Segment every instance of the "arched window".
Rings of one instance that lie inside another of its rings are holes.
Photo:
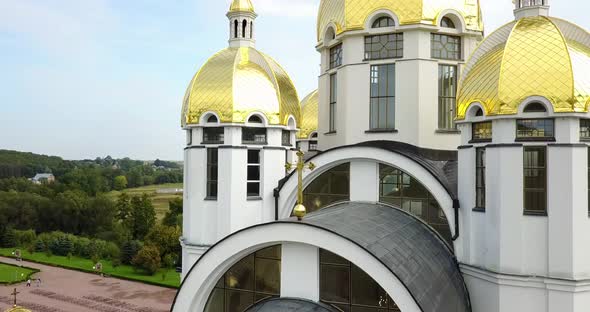
[[[308,213],[319,210],[331,204],[350,200],[350,163],[346,163],[335,167],[323,173],[312,182],[304,191],[304,205],[307,209]]]
[[[260,116],[254,115],[252,116],[248,119],[249,124],[250,123],[257,123],[262,124],[263,122]]]
[[[395,26],[395,22],[391,17],[385,16],[383,17],[381,17],[374,21],[372,25],[372,28],[376,28],[391,27]]]
[[[477,108],[476,113],[475,111],[475,116],[478,117],[483,116],[484,114],[482,109],[481,108]]]
[[[361,269],[349,261],[341,257],[326,250],[320,249],[320,301],[333,306],[339,311],[362,311],[399,312],[400,309],[383,288],[372,278]]]
[[[228,270],[218,282],[209,297],[204,310],[206,312],[225,312],[244,311],[257,302],[270,298],[280,296],[281,278],[281,271],[280,267],[281,257],[281,246],[278,245],[261,250],[249,255],[242,259]]]
[[[253,37],[253,22],[250,22],[250,39],[254,38]]]
[[[456,27],[455,23],[448,17],[443,17],[441,21],[441,22],[440,26],[444,28],[450,28],[455,29]]]
[[[318,134],[319,133],[315,132],[311,134],[311,138],[318,138]]]
[[[236,19],[234,22],[234,38],[237,38],[238,36],[238,22]]]
[[[329,27],[328,30],[327,30],[324,38],[325,42],[328,42],[335,39],[335,32],[333,28],[331,27]]]
[[[242,38],[246,38],[246,34],[247,22],[246,20],[243,20],[242,25]]]
[[[380,188],[379,193],[381,202],[387,203],[406,211],[419,218],[432,227],[452,246],[451,241],[451,231],[446,217],[438,202],[422,183],[405,172],[399,169],[387,165],[381,164],[379,169],[380,175]]]
[[[528,104],[524,109],[523,112],[527,113],[538,112],[547,112],[547,110],[545,106],[542,103],[536,102]]]
[[[216,123],[218,122],[218,118],[214,115],[210,115],[207,119],[207,123]]]

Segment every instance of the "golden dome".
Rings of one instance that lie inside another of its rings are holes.
[[[519,105],[527,98],[533,96],[543,96],[552,103],[555,112],[586,112],[590,94],[590,79],[587,78],[590,71],[590,34],[576,25],[560,19],[539,16],[520,19],[503,26],[484,40],[473,54],[462,73],[463,79],[458,90],[457,119],[464,119],[467,110],[472,103],[478,102],[484,107],[486,115],[496,115],[517,114]]]
[[[308,95],[302,100],[301,105],[301,118],[300,131],[297,138],[304,139],[308,139],[310,135],[318,129],[318,107],[319,103],[318,96],[318,90],[315,90]]]
[[[5,311],[6,312],[31,312],[33,311],[20,307],[17,306],[17,307],[12,308]]]
[[[397,16],[401,25],[418,24],[435,25],[441,14],[448,10],[460,13],[463,17],[466,23],[466,29],[474,31],[483,31],[483,23],[479,4],[479,0],[322,0],[319,9],[317,25],[317,35],[318,41],[322,41],[326,28],[329,24],[334,23],[336,27],[336,35],[346,31],[363,29],[369,17],[375,12],[381,10],[389,10]]]
[[[249,12],[254,13],[254,8],[250,0],[233,0],[232,4],[231,4],[229,12]]]
[[[279,64],[268,56],[253,48],[246,47],[227,48],[212,56],[194,77],[189,85],[184,99],[182,113],[182,123],[183,127],[189,124],[199,124],[202,113],[213,112],[218,115],[221,123],[244,123],[250,114],[254,112],[259,112],[265,115],[269,125],[288,125],[289,117],[293,116],[298,126],[301,113],[297,92],[289,76]]]

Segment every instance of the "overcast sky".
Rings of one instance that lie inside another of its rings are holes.
[[[180,128],[181,101],[189,81],[210,55],[227,46],[227,21],[225,16],[230,0],[0,0],[0,149],[10,149],[61,156],[67,159],[94,158],[98,156],[129,157],[137,159],[182,159],[184,135]],[[316,15],[319,0],[252,0],[258,13],[257,47],[279,61],[293,78],[301,99],[316,87],[320,59],[314,48]],[[582,0],[552,0],[552,15],[568,19],[586,28],[590,28],[590,20],[584,17],[590,8],[590,2]],[[481,0],[487,33],[512,19],[512,0]]]

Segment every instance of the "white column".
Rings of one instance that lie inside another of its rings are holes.
[[[377,163],[373,161],[363,160],[356,160],[351,162],[350,167],[350,200],[354,201],[375,202],[379,201],[379,167]]]
[[[317,302],[319,301],[319,249],[314,246],[297,243],[283,243],[282,247],[281,278],[281,297],[289,297],[306,299]]]

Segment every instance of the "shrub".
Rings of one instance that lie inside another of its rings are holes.
[[[3,248],[10,248],[17,247],[18,243],[16,239],[15,231],[12,229],[8,228],[5,233],[0,242]]]
[[[148,274],[153,275],[156,273],[161,266],[160,252],[158,248],[154,246],[146,245],[139,252],[133,259],[133,265],[147,272]]]
[[[106,243],[106,244],[102,254],[103,257],[110,260],[119,259],[120,257],[120,250],[118,246],[114,243],[110,242]]]
[[[141,242],[134,240],[130,241],[128,241],[123,244],[121,251],[121,262],[124,264],[132,264],[133,259],[142,248],[143,246]]]
[[[21,230],[14,230],[14,233],[16,241],[18,246],[27,246],[31,245],[35,242],[37,237],[35,231],[33,230],[19,231]]]
[[[45,252],[46,250],[46,246],[44,242],[40,239],[37,239],[34,245],[34,251],[37,252]]]

